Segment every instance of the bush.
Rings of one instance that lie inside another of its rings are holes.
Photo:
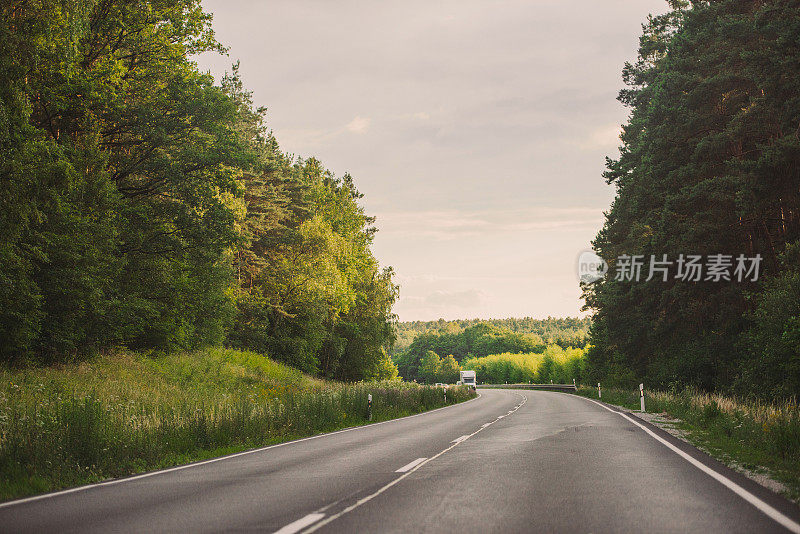
[[[479,358],[471,358],[466,360],[463,365],[464,369],[475,370],[479,381],[483,383],[503,384],[508,383],[549,383],[552,379],[553,383],[571,383],[573,378],[578,382],[585,376],[584,349],[570,348],[564,349],[557,345],[550,345],[541,353],[514,354],[508,353],[497,354]]]

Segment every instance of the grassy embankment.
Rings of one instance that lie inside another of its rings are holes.
[[[209,349],[196,352],[147,357],[121,351],[75,365],[18,370],[0,369],[0,500],[59,489],[217,456],[319,433],[367,423],[367,394],[373,394],[373,421],[387,420],[443,406],[446,402],[440,389],[399,382],[345,384],[315,379],[254,353],[222,349]],[[447,395],[447,404],[459,403],[475,395],[465,388],[451,388]]]
[[[664,413],[679,420],[674,426],[683,431],[688,440],[724,463],[758,473],[765,473],[788,487],[787,497],[800,502],[800,409],[796,403],[788,402],[771,404],[755,401],[746,401],[724,396],[687,390],[680,392],[646,392],[646,408],[649,413]],[[640,406],[639,390],[613,389],[602,389],[602,402],[638,410]],[[577,394],[597,399],[597,388],[583,386],[578,389]]]

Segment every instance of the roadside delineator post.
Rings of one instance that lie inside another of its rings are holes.
[[[641,412],[645,412],[645,407],[644,388],[643,383],[640,383],[640,396]]]
[[[576,380],[577,379],[573,378],[573,386],[576,390],[577,389],[576,384]]]
[[[602,397],[601,392],[601,384],[598,382],[597,386],[598,390],[598,398],[600,398]]]
[[[372,419],[372,395],[368,393],[368,420],[371,421]]]

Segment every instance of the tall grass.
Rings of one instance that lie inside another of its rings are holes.
[[[769,403],[759,400],[748,400],[690,389],[671,391],[646,391],[646,408],[648,412],[665,413],[680,420],[679,427],[685,431],[692,442],[700,446],[722,461],[736,464],[750,470],[766,469],[775,478],[788,486],[789,496],[796,500],[800,499],[800,409],[795,401]],[[634,409],[639,409],[639,390],[610,388],[602,390],[602,401]],[[580,387],[577,394],[597,399],[597,389],[588,387]]]
[[[0,498],[16,497],[183,463],[367,422],[367,394],[373,394],[373,421],[386,420],[465,400],[475,395],[465,388],[451,388],[445,398],[440,389],[395,381],[346,384],[317,380],[254,353],[217,349],[145,359],[123,352],[71,367],[0,372]]]
[[[585,350],[574,348],[565,349],[557,345],[550,345],[541,353],[527,353],[521,354],[505,353],[475,358],[470,358],[464,361],[463,368],[475,370],[479,381],[484,384],[525,383],[547,383],[551,381],[558,383],[571,383],[573,378],[577,380],[581,380],[584,370],[583,357]]]

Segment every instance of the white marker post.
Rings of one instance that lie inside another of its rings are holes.
[[[644,388],[643,383],[641,383],[640,386],[640,394],[641,412],[645,412],[645,407]]]
[[[576,380],[577,379],[573,378],[573,386],[576,390],[577,389],[576,384]]]
[[[597,386],[598,390],[598,398],[600,398],[602,397],[601,392],[601,384],[598,382]]]
[[[372,395],[368,393],[368,420],[371,421],[372,419]]]

